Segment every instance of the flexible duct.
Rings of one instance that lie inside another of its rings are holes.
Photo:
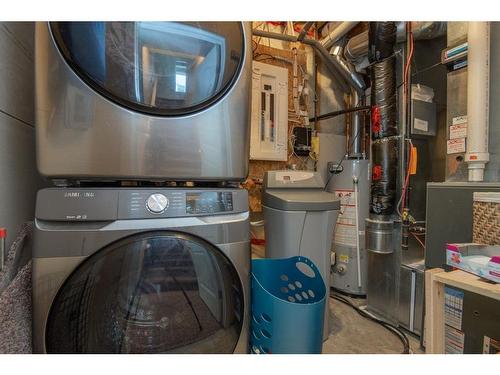
[[[371,90],[372,118],[372,166],[370,212],[376,215],[391,215],[395,209],[397,180],[398,150],[399,138],[398,138],[396,98],[396,83],[395,60],[393,54],[396,41],[396,26],[394,22],[371,22],[369,30],[369,60],[373,62],[371,74],[372,80]]]
[[[468,122],[467,133],[467,152],[464,159],[468,162],[469,176],[469,181],[483,181],[485,164],[489,161],[488,144],[489,120],[489,76],[490,26],[489,22],[470,22],[468,29],[468,40],[467,95],[467,118]]]
[[[348,61],[356,64],[362,61],[362,60],[368,53],[369,38],[367,30],[351,38],[346,45],[345,50],[345,56]],[[412,29],[414,40],[419,40],[432,39],[446,34],[446,22],[412,22]],[[402,42],[406,39],[405,30],[405,22],[398,22],[397,26],[396,39],[397,42]]]
[[[387,137],[372,141],[372,176],[371,189],[370,212],[377,215],[389,216],[394,212],[397,190],[397,168],[399,149],[399,137]]]
[[[378,62],[391,56],[393,53],[396,40],[396,26],[394,22],[370,22],[369,27],[369,42],[368,57],[370,62]]]
[[[379,139],[397,135],[398,131],[396,121],[397,117],[396,96],[395,58],[386,58],[386,59],[373,65],[371,71],[371,77],[372,85],[371,89],[373,106],[372,104],[371,120],[372,138]]]

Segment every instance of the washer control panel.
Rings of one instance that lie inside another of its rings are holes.
[[[186,192],[186,214],[203,214],[214,213],[229,212],[233,210],[233,196],[232,192],[208,191],[203,192]]]
[[[151,194],[148,198],[146,202],[146,206],[148,210],[152,212],[152,213],[159,214],[163,212],[168,208],[169,202],[168,198],[164,195],[160,193],[154,193],[156,194]]]
[[[227,188],[223,189],[201,188],[188,188],[184,189],[170,188],[49,188],[38,191],[36,218],[44,220],[73,221],[107,221],[121,219],[147,219],[221,215],[248,212],[248,194],[245,189]]]
[[[216,214],[224,214],[240,212],[248,205],[246,191],[238,189],[215,190],[207,189],[192,189],[178,190],[174,189],[142,190],[121,190],[119,196],[118,218],[135,218],[170,217],[179,217],[200,216]]]

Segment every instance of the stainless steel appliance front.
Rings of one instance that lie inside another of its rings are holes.
[[[104,180],[154,180],[235,181],[244,179],[247,175],[249,146],[249,111],[251,68],[251,30],[249,24],[236,22],[123,22],[63,22],[59,23],[38,23],[36,27],[36,96],[37,160],[39,172],[49,178]]]
[[[38,191],[33,256],[33,342],[36,353],[247,353],[250,309],[250,258],[248,196],[244,189],[175,189],[54,188]],[[166,202],[164,211],[151,211],[150,197],[156,197],[158,203]]]

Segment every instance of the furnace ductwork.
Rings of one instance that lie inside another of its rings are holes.
[[[346,59],[353,63],[357,64],[361,62],[368,53],[369,38],[367,30],[350,38],[345,48],[345,55]],[[413,21],[412,24],[412,29],[414,40],[421,40],[432,39],[446,34],[446,22],[429,22]],[[396,38],[396,42],[402,42],[406,40],[405,28],[406,22],[398,22],[397,25]]]
[[[369,30],[369,59],[372,64],[371,71],[371,99],[372,111],[371,116],[372,150],[372,165],[371,188],[370,213],[377,215],[391,216],[395,209],[397,185],[398,149],[399,144],[397,122],[396,85],[395,60],[393,55],[396,41],[396,26],[394,22],[371,22]]]

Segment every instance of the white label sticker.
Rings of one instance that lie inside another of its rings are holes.
[[[453,118],[452,121],[452,125],[455,125],[467,123],[467,115],[462,115],[464,116],[458,116]]]
[[[428,121],[423,120],[418,118],[415,118],[414,121],[414,129],[419,130],[424,132],[428,132]]]
[[[460,138],[458,139],[451,139],[447,141],[447,154],[449,154],[462,153],[466,151],[465,140],[465,138]]]
[[[335,229],[334,243],[337,244],[349,246],[356,246],[356,227],[355,223],[356,215],[356,193],[352,190],[335,190],[335,196],[340,200],[341,206]]]
[[[461,123],[463,124],[451,125],[450,128],[450,133],[449,138],[451,139],[464,138],[467,136],[467,123]]]

